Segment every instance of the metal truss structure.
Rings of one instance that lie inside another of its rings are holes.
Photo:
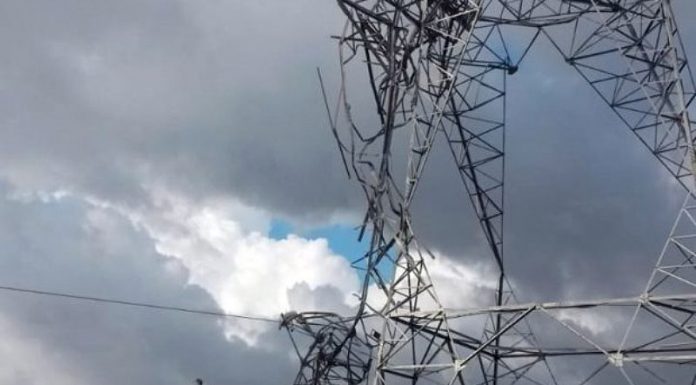
[[[337,0],[348,21],[339,39],[342,82],[336,109],[330,112],[332,128],[348,173],[359,182],[368,204],[360,236],[369,238],[369,250],[353,264],[364,276],[356,316],[348,318],[322,313],[294,313],[284,317],[283,327],[309,337],[308,354],[299,354],[302,367],[294,384],[563,384],[696,384],[696,210],[694,134],[687,110],[696,93],[669,0]],[[506,77],[513,75],[535,41],[547,37],[568,65],[572,66],[687,191],[687,198],[644,291],[632,297],[565,303],[518,303],[506,275],[503,249],[505,122]],[[495,293],[487,300],[490,306],[478,309],[443,309],[426,267],[431,253],[416,239],[411,214],[412,203],[438,135],[444,138],[477,217],[499,274]],[[611,335],[592,334],[572,320],[599,314],[614,320]],[[359,112],[351,107],[365,105],[365,100],[349,100],[349,85],[368,89],[374,106]]]

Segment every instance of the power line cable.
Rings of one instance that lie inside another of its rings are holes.
[[[150,303],[130,301],[81,295],[70,294],[51,291],[47,291],[9,286],[0,286],[0,290],[11,292],[65,298],[70,299],[128,306],[153,309],[207,315],[220,317],[242,319],[261,322],[278,323],[280,320],[265,317],[257,316],[235,314],[223,312],[212,311],[195,309],[173,306],[162,305]]]

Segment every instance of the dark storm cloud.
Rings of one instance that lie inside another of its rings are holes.
[[[81,2],[10,1],[2,3],[2,63],[3,175],[18,185],[50,189],[61,187],[126,202],[142,199],[142,179],[155,180],[200,198],[233,194],[247,202],[290,215],[324,215],[351,206],[339,160],[335,155],[314,67],[321,66],[333,72],[335,48],[329,37],[341,23],[340,16],[329,2],[313,1],[244,4],[218,1],[197,5],[167,1]]]

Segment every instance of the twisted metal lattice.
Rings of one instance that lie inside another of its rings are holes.
[[[340,40],[342,86],[331,122],[347,172],[359,182],[368,203],[360,237],[369,237],[369,249],[353,265],[364,274],[360,303],[354,318],[322,313],[294,314],[283,323],[290,330],[302,331],[311,341],[308,354],[300,354],[302,368],[294,384],[615,384],[696,384],[696,208],[693,181],[694,162],[693,133],[687,110],[696,94],[669,0],[337,0],[348,20]],[[688,196],[645,290],[634,297],[572,302],[518,304],[506,276],[503,248],[503,210],[506,77],[513,75],[535,41],[547,37],[568,65],[575,69],[660,162],[686,188]],[[437,135],[444,136],[499,272],[496,289],[485,308],[457,310],[442,308],[427,270],[428,250],[416,240],[410,208]],[[572,318],[600,316],[614,320],[611,335],[596,335],[578,327]],[[370,92],[377,116],[351,109],[349,87],[362,87]],[[369,306],[368,297],[382,299],[380,304]]]

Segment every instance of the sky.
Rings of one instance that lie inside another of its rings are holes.
[[[0,285],[89,295],[274,318],[289,310],[325,310],[349,313],[360,281],[349,262],[363,250],[354,230],[364,211],[362,196],[344,172],[330,132],[315,71],[320,66],[330,89],[337,83],[337,48],[330,36],[340,33],[344,19],[333,1],[141,0],[7,0],[0,2],[0,278]],[[540,42],[509,81],[506,187],[506,258],[509,274],[523,301],[634,295],[644,285],[684,195],[682,190],[575,73],[559,59],[548,43]],[[140,309],[0,292],[0,382],[23,384],[190,384],[198,377],[210,384],[289,384],[297,369],[288,336],[275,325],[208,316]],[[422,241],[437,252],[431,270],[446,305],[456,307],[476,305],[478,291],[490,289],[494,269],[444,143],[438,143],[428,167],[413,215]],[[696,55],[696,27],[689,21],[696,11],[692,1],[673,1],[689,59]]]

